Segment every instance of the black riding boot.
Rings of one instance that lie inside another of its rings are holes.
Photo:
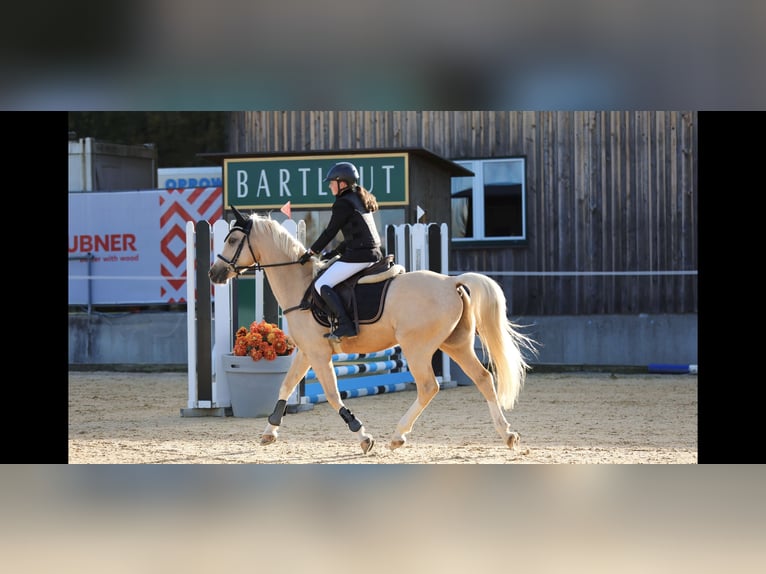
[[[331,287],[324,285],[321,289],[320,295],[332,313],[338,319],[338,325],[334,332],[325,334],[325,338],[331,338],[352,337],[358,335],[353,321],[349,317],[346,311],[339,295]]]

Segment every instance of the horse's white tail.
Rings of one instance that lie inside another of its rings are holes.
[[[536,354],[535,341],[518,331],[518,326],[507,319],[507,305],[505,296],[500,286],[492,279],[484,275],[476,273],[465,273],[456,278],[458,284],[463,285],[468,289],[477,332],[489,364],[489,370],[493,373],[499,402],[504,409],[509,410],[513,408],[522,389],[529,366],[522,355],[522,348]]]

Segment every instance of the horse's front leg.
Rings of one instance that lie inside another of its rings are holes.
[[[294,360],[283,381],[280,387],[278,398],[273,412],[268,418],[268,422],[261,437],[260,445],[267,445],[275,442],[278,436],[278,430],[287,407],[287,400],[301,380],[306,374],[310,365],[308,360],[300,350],[297,350]]]
[[[323,389],[328,403],[339,415],[346,424],[351,432],[355,433],[359,441],[364,454],[369,453],[373,447],[375,442],[373,437],[366,431],[364,426],[360,420],[345,406],[340,397],[337,385],[337,377],[334,370],[332,362],[324,363],[319,368],[315,365],[314,370]]]

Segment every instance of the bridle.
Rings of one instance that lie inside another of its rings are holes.
[[[251,268],[257,271],[269,267],[297,264],[299,261],[292,261],[269,264],[264,265],[258,262],[250,243],[250,233],[253,223],[251,219],[247,219],[242,226],[239,222],[232,226],[224,240],[225,244],[229,237],[234,231],[239,231],[245,234],[237,247],[232,260],[227,259],[220,254],[217,254],[217,258],[221,259],[226,264],[228,269],[233,272],[238,276],[244,271]],[[246,243],[248,248],[253,259],[254,263],[248,266],[237,266],[236,264],[245,245]]]

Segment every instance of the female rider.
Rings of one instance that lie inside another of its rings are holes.
[[[314,284],[315,289],[338,320],[338,325],[334,331],[325,335],[326,338],[354,337],[358,334],[354,323],[349,317],[339,296],[333,288],[339,283],[356,273],[372,265],[383,257],[379,235],[372,214],[379,208],[375,196],[359,184],[359,174],[357,168],[350,162],[339,162],[332,167],[323,181],[327,182],[332,193],[335,197],[329,223],[321,234],[299,260],[303,266],[312,256],[318,254],[341,230],[344,240],[330,253],[322,253],[322,258],[331,258],[340,253],[340,258],[327,267]]]

